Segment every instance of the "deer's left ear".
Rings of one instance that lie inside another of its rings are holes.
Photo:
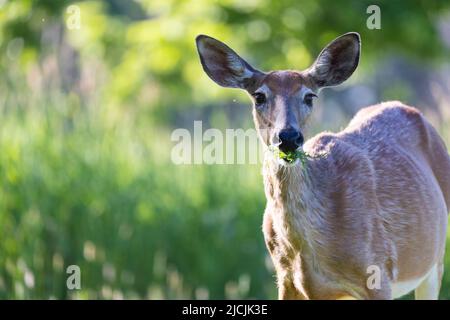
[[[326,46],[319,55],[314,63],[307,71],[307,73],[318,88],[338,85],[346,80],[350,77],[357,67],[359,62],[361,41],[359,34],[355,32],[351,32],[338,37]]]
[[[196,39],[197,48],[204,71],[213,81],[222,86],[227,87],[247,89],[253,82],[256,76],[262,73],[251,66],[235,52],[225,44],[211,37],[204,35],[199,35]]]

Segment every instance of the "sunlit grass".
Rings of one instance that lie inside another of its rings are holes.
[[[68,115],[57,111],[59,106],[43,105],[27,112],[5,111],[0,120],[0,225],[0,298],[202,298],[271,298],[273,280],[264,263],[266,253],[261,228],[264,199],[259,166],[174,166],[170,160],[170,130],[141,125],[128,119],[112,124],[99,112],[89,115],[82,111]],[[72,264],[80,265],[82,277],[80,291],[68,291],[66,287],[66,267]]]

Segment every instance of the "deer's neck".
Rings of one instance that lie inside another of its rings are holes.
[[[263,172],[266,196],[268,201],[281,208],[288,209],[302,210],[306,208],[308,200],[306,196],[308,195],[311,187],[311,178],[307,172],[307,167],[312,164],[308,159],[304,167],[303,165],[291,166],[283,166],[277,163],[273,158],[266,157]]]
[[[272,216],[274,227],[278,235],[285,239],[287,243],[297,243],[300,247],[306,243],[313,247],[314,239],[314,227],[317,223],[320,215],[323,211],[321,207],[320,194],[313,188],[314,182],[314,172],[315,160],[308,159],[304,165],[299,165],[291,167],[280,166],[274,159],[267,157],[265,161],[263,172],[264,177],[265,191],[267,199],[267,209]]]

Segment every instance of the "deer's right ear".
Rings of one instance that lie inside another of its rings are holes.
[[[219,85],[226,87],[247,89],[250,86],[257,75],[262,73],[252,67],[235,52],[225,44],[215,39],[205,35],[199,35],[196,39],[197,48],[203,69],[208,76]]]

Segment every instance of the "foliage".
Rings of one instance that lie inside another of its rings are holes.
[[[68,126],[64,115],[57,114],[55,105],[40,106],[26,114],[11,114],[2,120],[0,166],[1,180],[0,222],[2,229],[0,236],[0,270],[1,280],[0,295],[4,298],[66,298],[65,270],[68,265],[78,264],[82,271],[83,290],[70,297],[109,298],[122,295],[126,297],[157,297],[178,298],[195,296],[195,289],[207,288],[211,297],[230,297],[234,294],[262,298],[269,294],[270,275],[264,267],[265,248],[260,227],[263,208],[263,194],[257,166],[248,168],[189,166],[171,166],[168,150],[159,147],[170,135],[162,130],[122,123],[113,128],[108,127],[100,116],[81,114],[72,119],[72,125]],[[225,287],[251,275],[251,285],[241,293],[226,292]],[[246,192],[234,192],[237,184]],[[60,99],[60,105],[68,102]],[[156,141],[147,137],[159,137]]]
[[[388,53],[402,52],[429,61],[447,58],[450,51],[442,44],[435,24],[450,5],[449,1],[439,0],[406,2],[398,0],[377,2],[382,10],[382,29],[373,31],[366,28],[367,8],[373,1],[348,0],[344,6],[341,2],[328,0],[306,0],[300,4],[294,0],[273,1],[263,0],[240,1],[180,0],[162,1],[144,0],[125,6],[119,0],[73,2],[81,8],[82,28],[73,30],[65,30],[69,41],[81,54],[82,63],[95,57],[108,63],[109,75],[104,91],[108,102],[117,105],[145,103],[146,108],[151,108],[157,119],[169,117],[174,110],[181,110],[187,105],[201,106],[233,93],[215,88],[207,90],[210,86],[209,79],[201,73],[193,42],[196,35],[206,33],[229,43],[257,66],[265,70],[276,68],[293,68],[302,69],[308,67],[324,45],[337,36],[348,31],[361,32],[364,49],[362,68],[372,69],[371,62]],[[24,53],[21,57],[24,63],[43,52],[47,44],[39,41],[43,29],[51,23],[62,23],[67,16],[66,8],[71,1],[42,1],[20,0],[5,3],[0,14],[1,46],[4,51],[11,39],[24,39]],[[150,98],[146,93],[150,87],[153,92]],[[8,66],[7,62],[3,60],[2,66]],[[136,17],[135,11],[143,12]]]

